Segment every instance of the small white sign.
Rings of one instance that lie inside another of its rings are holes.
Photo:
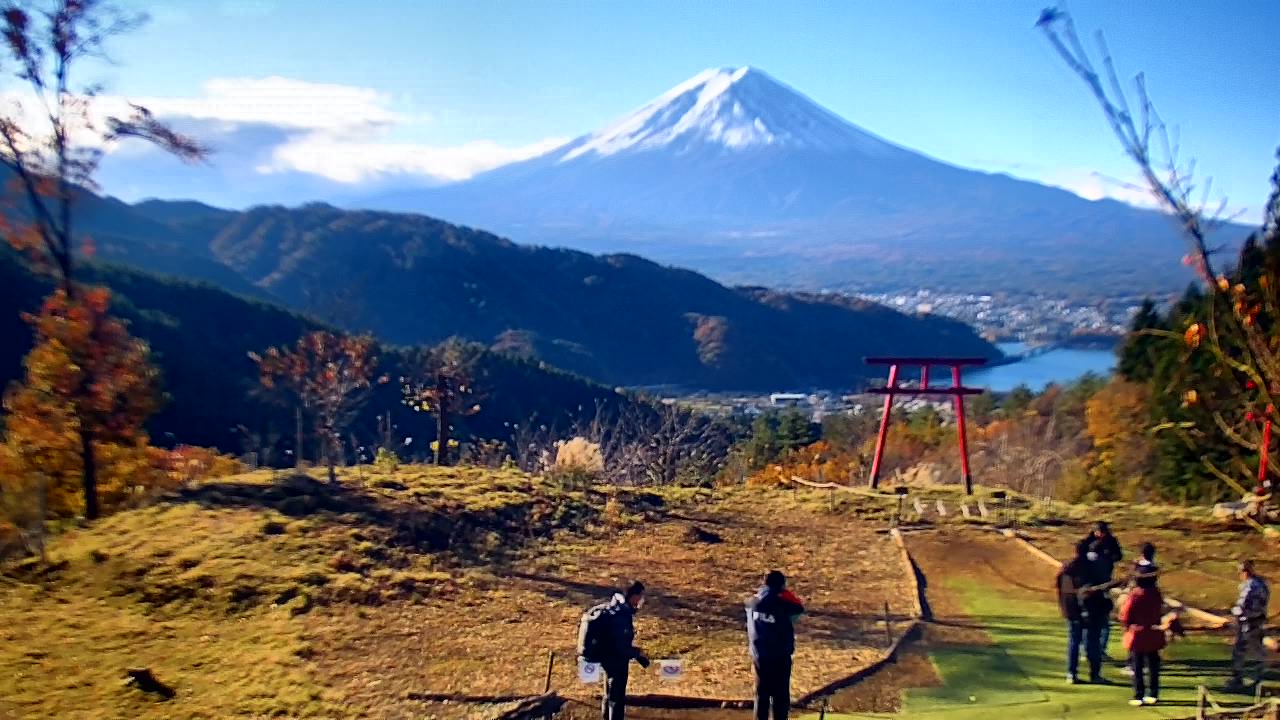
[[[591,684],[600,682],[602,674],[602,669],[599,663],[588,662],[580,659],[578,671],[579,678],[582,683]]]
[[[681,679],[683,674],[683,670],[682,661],[677,659],[663,659],[658,661],[659,679],[666,681],[673,681]]]

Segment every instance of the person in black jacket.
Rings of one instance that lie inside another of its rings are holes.
[[[1110,602],[1102,592],[1085,590],[1092,585],[1097,572],[1089,558],[1091,544],[1085,540],[1077,544],[1075,557],[1061,568],[1055,579],[1055,590],[1058,595],[1061,613],[1068,624],[1067,682],[1074,684],[1079,683],[1078,670],[1080,645],[1084,645],[1089,667],[1091,682],[1103,682],[1101,675],[1101,638],[1103,622],[1099,619],[1109,617]]]
[[[1112,581],[1115,567],[1123,558],[1123,553],[1117,538],[1111,533],[1108,522],[1098,520],[1093,530],[1084,540],[1090,544],[1090,561],[1095,571],[1090,584],[1104,585]],[[1101,627],[1101,652],[1105,658],[1107,653],[1111,631],[1110,608]],[[1107,605],[1112,605],[1108,598]]]
[[[1115,565],[1123,559],[1123,552],[1117,538],[1111,533],[1108,522],[1098,521],[1090,534],[1084,538],[1084,542],[1097,544],[1095,550],[1099,556],[1095,560],[1098,574],[1102,577],[1104,582],[1109,582],[1113,577]]]
[[[641,581],[635,581],[622,593],[616,594],[605,612],[608,620],[599,654],[600,665],[605,674],[605,686],[602,701],[602,720],[624,720],[627,687],[629,676],[629,664],[633,659],[646,669],[651,663],[642,650],[634,646],[634,615],[643,606],[645,587]]]
[[[755,720],[769,720],[771,709],[773,720],[787,720],[790,706],[790,680],[794,647],[794,618],[805,611],[799,598],[786,587],[786,577],[781,571],[773,570],[767,574],[764,586],[747,603],[747,626],[749,649],[756,675]]]

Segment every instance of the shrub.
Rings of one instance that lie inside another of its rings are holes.
[[[555,460],[555,468],[559,470],[577,469],[592,473],[602,473],[604,469],[603,453],[600,445],[579,436],[566,441],[558,442]]]
[[[844,484],[850,482],[850,478],[860,478],[865,459],[857,452],[834,447],[826,441],[818,441],[782,456],[778,462],[770,464],[759,470],[748,478],[748,483],[754,485],[791,485],[793,476],[812,482],[834,482]]]
[[[375,467],[382,472],[391,473],[396,471],[399,467],[399,459],[395,452],[386,447],[378,448],[374,462]]]
[[[554,463],[548,476],[563,486],[569,488],[589,486],[600,479],[604,471],[603,453],[600,445],[580,436],[556,443],[556,451]]]

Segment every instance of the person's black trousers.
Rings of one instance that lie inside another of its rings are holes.
[[[754,707],[756,720],[770,720],[771,711],[773,720],[787,720],[790,706],[790,681],[792,665],[791,656],[780,658],[761,657],[755,660],[755,670],[757,679],[755,703]]]
[[[1134,672],[1133,679],[1134,697],[1139,700],[1145,697],[1159,698],[1159,678],[1161,663],[1161,658],[1159,652],[1149,652],[1143,653],[1133,652],[1131,656]],[[1144,668],[1149,668],[1150,674],[1149,688],[1145,683]]]
[[[619,665],[609,664],[604,665],[603,669],[605,673],[605,684],[602,702],[602,720],[625,720],[625,706],[629,669],[629,662],[624,662]]]

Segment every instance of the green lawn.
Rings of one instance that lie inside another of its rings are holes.
[[[959,595],[970,618],[983,624],[995,644],[991,646],[945,647],[932,650],[929,654],[943,682],[942,687],[910,689],[905,692],[902,712],[896,715],[827,715],[833,720],[896,717],[984,720],[1001,716],[1023,720],[1128,718],[1137,713],[1144,717],[1183,718],[1194,715],[1197,685],[1221,686],[1229,662],[1230,648],[1220,637],[1196,636],[1177,642],[1165,651],[1160,706],[1134,709],[1126,705],[1131,696],[1128,678],[1111,666],[1103,673],[1118,684],[1114,686],[1069,685],[1065,683],[1065,629],[1054,603],[1010,597],[965,578],[948,584],[948,590]],[[1118,631],[1113,635],[1111,652],[1117,655],[1123,652]]]

